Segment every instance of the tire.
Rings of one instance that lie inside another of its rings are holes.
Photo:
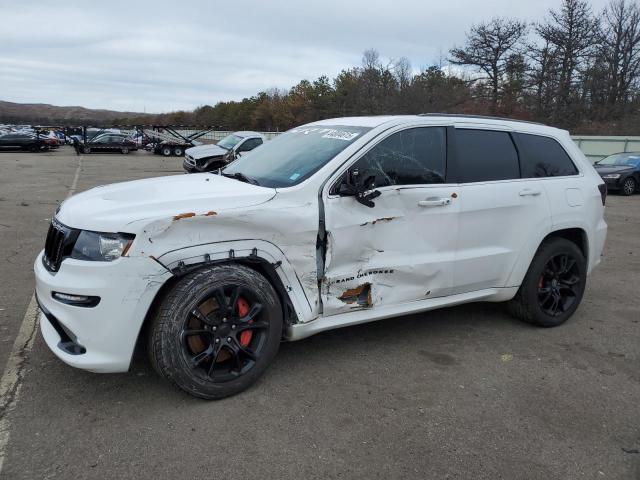
[[[91,152],[91,148],[87,146],[85,146],[82,148],[82,152],[85,154],[90,154]]]
[[[624,196],[629,196],[634,194],[632,193],[635,193],[637,185],[635,179],[632,177],[627,177],[623,182],[620,189],[620,194]]]
[[[175,147],[173,150],[173,154],[178,157],[183,156],[184,152],[182,147]]]
[[[34,153],[38,152],[39,149],[37,145],[31,145],[28,147],[28,151],[32,153]]]
[[[278,351],[283,328],[282,311],[279,299],[272,285],[259,273],[243,265],[220,265],[203,268],[186,275],[171,288],[160,303],[149,332],[149,353],[151,362],[158,373],[179,388],[194,396],[206,399],[219,399],[236,394],[250,387],[264,372]],[[229,310],[225,311],[218,306],[224,302]]]
[[[129,148],[125,147],[121,149],[121,153],[124,154],[129,154],[130,151]]]
[[[167,146],[161,148],[161,154],[166,157],[168,157],[172,155],[172,148]]]
[[[586,263],[583,253],[576,244],[563,238],[556,237],[544,241],[536,253],[521,285],[515,297],[507,304],[512,315],[526,322],[543,327],[552,327],[559,326],[571,317],[578,307],[583,296],[586,283]],[[566,267],[566,273],[552,274],[552,270],[561,271]],[[567,258],[567,262],[563,265],[563,258]],[[556,304],[557,310],[553,311]],[[557,301],[558,296],[562,299]]]

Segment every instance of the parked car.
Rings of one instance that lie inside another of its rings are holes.
[[[608,190],[617,191],[621,194],[628,196],[636,192],[640,187],[640,153],[617,153],[596,162],[595,166],[596,170],[601,176],[606,183]]]
[[[67,364],[97,372],[127,371],[140,331],[144,332],[153,366],[167,380],[193,395],[213,399],[236,394],[254,383],[274,358],[282,340],[298,340],[326,330],[475,301],[507,302],[515,317],[542,327],[560,326],[574,314],[583,297],[588,274],[599,264],[607,229],[603,216],[607,187],[566,131],[531,123],[461,116],[381,116],[326,120],[292,129],[226,167],[220,174],[172,176],[102,186],[71,197],[60,206],[52,220],[44,249],[35,260],[36,292],[42,313],[41,330],[48,347]]]
[[[34,152],[50,148],[43,139],[37,137],[36,135],[20,133],[7,133],[7,134],[0,136],[0,150],[24,150]]]
[[[214,171],[225,166],[234,160],[239,156],[256,148],[264,143],[265,139],[262,135],[256,132],[246,131],[238,131],[223,138],[216,144],[206,145],[202,145],[190,148],[185,151],[185,158],[183,162],[183,167],[188,173]]]
[[[104,133],[94,137],[84,145],[81,145],[81,151],[86,154],[94,152],[115,152],[127,154],[131,151],[134,151],[138,149],[136,142],[131,139],[127,135],[114,133]]]

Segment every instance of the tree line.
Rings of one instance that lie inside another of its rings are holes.
[[[343,70],[333,80],[324,75],[313,81],[303,80],[289,90],[272,89],[241,100],[202,106],[190,112],[180,111],[155,116],[156,123],[217,125],[229,130],[248,129],[267,131],[282,131],[303,123],[337,116],[423,113],[432,112],[495,115],[538,121],[569,129],[577,133],[638,134],[640,128],[640,6],[634,0],[611,0],[603,11],[595,11],[586,0],[562,0],[559,8],[549,10],[543,20],[532,24],[515,18],[496,17],[471,26],[463,43],[449,50],[447,61],[415,72],[409,60],[405,57],[385,62],[374,48],[364,52],[361,65]]]

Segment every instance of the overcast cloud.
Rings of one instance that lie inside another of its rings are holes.
[[[533,21],[542,19],[549,8],[558,8],[561,0],[447,0],[378,0],[356,1],[341,0],[299,1],[270,0],[210,2],[194,1],[148,2],[144,1],[66,2],[0,0],[2,23],[0,30],[0,100],[134,111],[163,112],[242,98],[273,87],[288,88],[305,78],[312,80],[324,74],[332,78],[345,68],[360,64],[361,54],[366,48],[376,48],[385,59],[407,56],[416,70],[436,63],[441,55],[445,58],[450,47],[462,43],[470,25],[497,15]],[[601,11],[607,0],[592,0],[593,11]]]

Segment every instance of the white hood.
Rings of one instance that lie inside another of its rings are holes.
[[[224,155],[229,151],[225,149],[216,145],[199,145],[201,146],[192,147],[186,150],[185,153],[195,159],[198,159]]]
[[[233,179],[208,173],[153,178],[120,183],[98,187],[76,195],[65,201],[56,216],[60,222],[70,227],[102,232],[119,232],[136,233],[151,221],[163,219],[171,219],[177,216],[211,214],[232,209],[239,209],[266,202],[275,196],[277,190],[269,188],[256,186]]]

